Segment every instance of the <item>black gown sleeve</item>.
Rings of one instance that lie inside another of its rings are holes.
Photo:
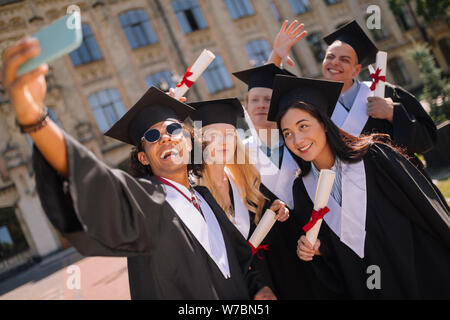
[[[93,153],[79,143],[69,135],[64,132],[69,166],[69,176],[66,182],[48,163],[36,147],[34,148],[33,157],[37,191],[44,209],[50,221],[68,238],[82,255],[129,256],[140,254],[150,254],[158,236],[158,225],[165,202],[165,195],[162,190],[155,187],[153,194],[149,195],[140,182],[123,171],[110,168],[95,157]],[[150,186],[152,182],[146,181]]]
[[[375,143],[370,149],[368,155],[368,159],[376,169],[376,177],[383,186],[382,190],[385,195],[398,205],[398,210],[407,217],[415,224],[437,239],[450,249],[450,210],[448,205],[444,202],[439,190],[408,160],[389,146],[379,143]]]
[[[424,153],[432,149],[437,140],[436,131],[436,126],[430,117],[415,97],[401,87],[397,87],[386,83],[386,97],[390,97],[394,102],[393,129],[393,139],[395,143],[407,149],[408,153]]]
[[[222,231],[228,240],[227,246],[230,245],[235,254],[246,283],[250,298],[253,298],[256,293],[265,286],[268,285],[262,273],[257,269],[252,266],[252,256],[251,249],[247,241],[236,227],[232,223],[218,204],[208,189],[203,186],[194,187],[206,200],[212,209],[221,227]]]

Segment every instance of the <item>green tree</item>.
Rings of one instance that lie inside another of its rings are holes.
[[[394,12],[399,12],[404,5],[409,5],[414,1],[416,4],[416,14],[421,17],[423,17],[426,22],[431,22],[440,18],[444,17],[450,9],[450,0],[389,0],[388,1],[391,8]]]
[[[417,65],[420,72],[420,77],[424,85],[422,93],[419,95],[419,99],[427,101],[430,106],[430,115],[436,124],[438,124],[450,118],[450,82],[448,78],[443,77],[441,69],[436,66],[434,59],[429,46],[422,44],[417,44],[414,48],[409,51],[410,55]]]

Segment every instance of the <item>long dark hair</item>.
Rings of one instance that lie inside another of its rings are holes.
[[[362,135],[357,137],[350,134],[336,126],[328,116],[319,108],[317,108],[305,102],[298,101],[282,111],[277,116],[277,125],[279,130],[281,131],[281,120],[288,110],[295,108],[308,112],[314,118],[324,125],[327,142],[334,156],[348,163],[355,163],[362,160],[373,143],[381,143],[389,146],[406,157],[407,156],[404,150],[394,145],[389,135],[385,134],[375,133],[368,135]],[[302,159],[289,150],[291,154],[298,164],[301,171],[299,176],[304,176],[308,174],[311,169],[311,163]],[[284,136],[280,133],[284,141]]]
[[[154,174],[150,165],[145,165],[140,162],[138,156],[139,152],[144,152],[142,141],[139,141],[137,145],[133,147],[130,153],[129,163],[128,167],[128,171],[131,176],[136,177],[153,176]],[[194,153],[194,140],[193,131],[187,127],[183,126],[184,134],[190,134],[192,146],[193,146],[190,156],[190,160],[187,166],[188,173],[198,174],[203,171],[204,163],[197,164],[192,161]]]

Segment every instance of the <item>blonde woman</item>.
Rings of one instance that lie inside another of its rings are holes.
[[[200,183],[206,186],[211,192],[228,217],[245,238],[249,238],[265,209],[269,207],[275,212],[278,221],[286,221],[289,216],[289,211],[284,203],[277,199],[270,204],[260,190],[261,180],[258,170],[250,163],[248,153],[237,133],[236,127],[238,118],[243,116],[243,109],[238,99],[234,98],[199,102],[189,104],[196,109],[190,116],[196,128],[201,124],[202,130],[202,151],[205,163],[201,176]]]

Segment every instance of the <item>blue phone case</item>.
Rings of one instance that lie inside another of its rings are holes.
[[[36,57],[26,62],[19,67],[17,75],[20,76],[37,68],[41,65],[52,61],[78,48],[82,42],[82,37],[81,18],[79,12],[73,12],[72,14],[64,16],[53,23],[35,33],[30,37],[38,39],[41,50],[40,54]]]

